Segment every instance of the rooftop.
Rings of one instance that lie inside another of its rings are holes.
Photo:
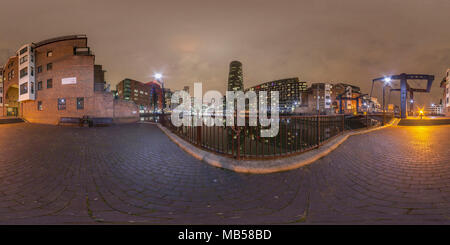
[[[76,39],[87,39],[87,36],[84,34],[81,34],[77,35],[70,35],[57,37],[49,39],[44,40],[36,43],[34,43],[36,47],[42,46],[51,43],[61,41],[71,40]]]

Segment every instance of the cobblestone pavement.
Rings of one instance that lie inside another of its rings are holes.
[[[181,150],[164,135],[155,125],[140,124],[95,128],[61,127],[21,123],[0,126],[0,224],[7,224],[249,224],[313,224],[317,223],[346,224],[406,224],[450,223],[450,126],[410,127],[394,127],[351,137],[331,154],[308,166],[288,172],[264,175],[240,174],[216,168],[195,159]]]

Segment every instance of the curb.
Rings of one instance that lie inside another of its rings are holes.
[[[391,123],[384,126],[363,130],[348,132],[333,139],[318,148],[296,155],[279,159],[265,160],[237,160],[212,153],[201,149],[184,140],[167,129],[158,123],[157,126],[176,144],[183,150],[195,158],[215,167],[226,169],[239,173],[256,174],[266,174],[293,170],[310,164],[329,154],[336,149],[351,136],[364,134],[378,130],[398,124],[398,119],[394,119]]]

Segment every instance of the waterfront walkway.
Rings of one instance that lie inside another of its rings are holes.
[[[199,224],[311,224],[320,223],[343,224],[421,224],[450,223],[450,125],[423,127],[393,127],[351,137],[332,153],[316,162],[301,168],[286,172],[262,175],[241,174],[213,167],[192,157],[176,146],[153,124],[139,124],[94,128],[59,127],[24,123],[0,125],[0,224]]]

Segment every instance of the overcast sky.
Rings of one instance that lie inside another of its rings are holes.
[[[114,86],[125,77],[143,81],[150,81],[154,72],[162,72],[165,77],[165,86],[174,89],[179,89],[186,85],[192,86],[193,82],[204,82],[204,88],[225,91],[229,64],[232,60],[240,60],[243,64],[245,88],[262,82],[296,76],[307,82],[347,82],[360,86],[364,92],[370,92],[371,79],[385,75],[403,73],[420,73],[436,75],[431,95],[416,95],[420,103],[438,102],[442,93],[439,84],[450,65],[450,0],[444,0],[313,0],[271,0],[216,0],[148,0],[144,1],[132,0],[99,0],[55,1],[51,0],[25,1],[16,0],[3,2],[0,8],[1,37],[0,42],[0,58],[1,64],[24,43],[35,42],[57,36],[75,34],[87,34],[89,45],[96,54],[96,63],[102,64],[107,71],[106,80]]]

